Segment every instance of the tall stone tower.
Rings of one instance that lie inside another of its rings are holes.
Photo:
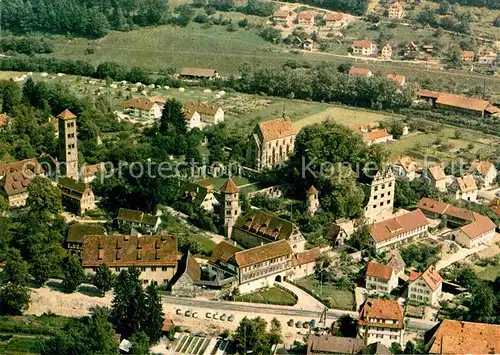
[[[228,239],[231,238],[232,231],[240,212],[238,197],[239,192],[238,188],[230,177],[224,184],[221,189],[221,193],[223,197],[224,204],[224,208],[222,209],[224,216],[225,235]]]
[[[309,189],[306,194],[306,205],[307,211],[311,216],[315,214],[315,213],[319,208],[319,193],[316,188],[312,185]]]
[[[77,138],[76,116],[68,110],[66,109],[57,116],[58,120],[59,159],[61,166],[61,175],[77,180],[78,178],[78,161]]]

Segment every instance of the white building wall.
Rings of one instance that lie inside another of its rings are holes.
[[[167,282],[173,277],[175,273],[176,267],[168,266],[159,266],[153,267],[149,266],[145,267],[141,267],[140,265],[136,265],[141,271],[139,278],[144,284],[148,284],[152,281],[156,281],[159,286]],[[128,266],[126,267],[110,267],[111,272],[117,276],[121,271],[129,268]],[[83,267],[84,271],[86,275],[91,275],[95,274],[94,267]]]
[[[439,300],[441,296],[442,292],[442,284],[440,284],[438,288],[433,291],[422,278],[420,278],[410,283],[408,290],[408,299],[430,305],[435,307],[439,306]]]
[[[455,241],[459,244],[467,248],[474,248],[480,246],[478,245],[490,244],[491,240],[495,239],[495,228],[485,233],[474,239],[471,239],[464,233],[459,229],[458,229],[453,232],[455,237]]]
[[[398,286],[398,278],[393,271],[389,280],[385,280],[374,277],[368,276],[366,278],[366,289],[369,291],[373,290],[376,291],[385,293],[389,293]]]

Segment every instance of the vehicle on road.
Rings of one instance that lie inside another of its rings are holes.
[[[212,318],[215,320],[218,320],[219,319],[219,315],[217,311],[216,313],[214,313]]]
[[[177,315],[182,315],[182,309],[177,309],[176,312]]]
[[[309,328],[310,325],[309,322],[304,322],[303,327],[303,328],[307,328],[305,329]]]
[[[296,321],[296,327],[298,328],[302,328],[303,326],[303,322],[302,321],[298,321],[297,323]]]
[[[228,318],[227,320],[230,322],[233,322],[235,318],[235,317],[232,313]]]
[[[225,321],[227,316],[226,315],[224,312],[220,317],[221,322],[222,321]]]
[[[287,324],[289,327],[293,327],[295,323],[293,319],[290,319],[287,323]]]
[[[185,313],[186,318],[187,317],[191,317],[192,313],[192,311],[191,310],[187,310]]]
[[[207,312],[206,314],[206,318],[211,318],[212,317],[212,313],[211,312]]]
[[[193,312],[192,315],[193,318],[198,318],[198,312]]]

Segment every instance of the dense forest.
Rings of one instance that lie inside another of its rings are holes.
[[[368,0],[337,0],[333,1],[317,0],[301,0],[297,1],[293,0],[284,0],[287,2],[297,2],[301,3],[308,4],[322,8],[339,11],[361,16],[367,11]],[[498,1],[496,0],[490,0],[493,1]]]
[[[433,0],[436,2],[441,3],[446,1],[452,4],[457,4],[465,6],[470,6],[487,7],[493,9],[499,9],[500,7],[500,1],[498,0]]]

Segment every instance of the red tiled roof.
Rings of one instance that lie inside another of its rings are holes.
[[[234,257],[238,267],[242,268],[263,262],[268,260],[285,256],[294,254],[289,244],[286,240],[279,240],[279,241],[262,245],[246,250],[235,253]]]
[[[419,89],[417,93],[419,97],[425,97],[437,99],[440,95],[444,94],[443,92],[433,91],[425,89]]]
[[[368,264],[366,274],[367,277],[375,277],[379,279],[388,280],[390,280],[391,277],[393,272],[393,268],[391,266],[385,265],[370,261]]]
[[[500,108],[497,107],[490,104],[491,105],[488,105],[485,109],[488,113],[493,114],[500,112]]]
[[[1,127],[5,126],[8,122],[10,118],[8,115],[4,114],[0,114],[0,127]]]
[[[125,108],[132,108],[142,110],[147,110],[147,111],[151,110],[155,103],[148,98],[144,97],[140,97],[136,98],[133,98],[127,101],[122,103],[122,107]]]
[[[348,74],[351,75],[360,75],[369,76],[373,73],[368,69],[355,67],[351,67]]]
[[[290,16],[290,13],[287,11],[276,11],[275,13],[274,11],[273,17],[285,18]]]
[[[264,121],[258,123],[258,127],[263,137],[263,141],[265,142],[274,140],[290,136],[295,134],[291,121],[287,118],[280,117],[276,119]]]
[[[435,165],[433,166],[428,168],[429,173],[430,173],[435,181],[439,181],[445,179],[446,179],[446,174],[445,174],[443,169],[442,169],[441,165]]]
[[[368,298],[364,304],[360,314],[359,324],[363,326],[367,324],[372,325],[379,327],[383,327],[403,329],[403,312],[401,307],[398,302],[394,300],[380,299],[374,299]],[[376,323],[370,322],[367,318],[368,315],[368,318],[373,318],[389,320],[395,320],[398,322],[395,324],[381,323]]]
[[[469,237],[469,239],[473,240],[495,229],[496,227],[495,223],[491,221],[488,217],[480,215],[481,214],[474,213],[475,221],[460,228],[461,231]]]
[[[191,101],[184,105],[183,110],[189,112],[197,112],[201,114],[205,114],[213,116],[215,115],[220,107],[221,106],[212,105],[205,103]]]
[[[421,273],[413,271],[411,271],[409,277],[408,281],[409,280],[411,282],[417,279],[421,276]]]
[[[411,172],[416,170],[416,165],[411,159],[409,156],[404,156],[399,159],[399,164],[403,167],[406,172]]]
[[[82,177],[89,177],[97,175],[98,173],[105,172],[105,166],[103,162],[95,164],[83,166],[81,169],[81,173]]]
[[[352,47],[359,48],[371,48],[373,43],[372,41],[368,40],[357,40],[359,41],[355,41],[352,43]]]
[[[420,209],[401,215],[397,217],[379,222],[370,227],[370,233],[375,242],[377,243],[386,241],[405,233],[418,228],[427,226],[429,222]]]
[[[474,160],[471,165],[468,171],[469,174],[472,174],[476,172],[480,174],[481,176],[485,177],[488,173],[494,166],[491,162],[487,161],[484,161]]]
[[[307,191],[307,195],[313,195],[318,193],[317,189],[312,185],[311,186]]]
[[[443,281],[435,266],[431,264],[422,274],[418,274],[419,276],[415,278],[416,275],[410,275],[410,281],[414,281],[420,278],[422,278],[425,282],[431,289],[431,290],[435,291]]]
[[[441,323],[432,337],[430,343],[429,354],[436,354],[459,355],[466,354],[500,354],[500,325],[492,324],[467,322],[445,319]]]
[[[339,13],[328,13],[324,16],[324,20],[327,21],[339,21],[343,19],[343,14]]]
[[[314,18],[314,14],[310,12],[301,12],[300,14],[299,12],[298,18],[302,20],[310,20]]]
[[[211,78],[216,76],[217,72],[215,69],[192,68],[182,68],[181,71],[181,76],[185,76],[206,77]]]
[[[464,193],[474,191],[478,189],[476,183],[475,178],[471,175],[469,174],[462,177],[460,177],[456,178],[456,181],[461,192]]]
[[[483,112],[489,105],[489,102],[485,100],[469,97],[458,95],[444,93],[437,98],[436,104],[439,104],[447,106]]]
[[[371,131],[363,134],[363,140],[366,142],[370,142],[378,139],[392,137],[392,135],[388,133],[387,129],[375,129]]]
[[[239,189],[231,178],[228,178],[224,184],[221,188],[221,192],[225,193],[234,194],[239,192]]]
[[[394,3],[390,6],[394,8],[396,7],[401,9],[403,8],[401,4],[398,2],[396,2]]]
[[[474,51],[462,51],[461,56],[463,58],[468,58],[466,59],[473,58],[474,58],[475,54]]]
[[[320,258],[320,249],[319,247],[315,247],[315,248],[299,253],[294,254],[292,258],[292,266],[298,266],[315,262]]]
[[[387,78],[393,80],[399,84],[400,86],[403,85],[406,79],[406,77],[402,75],[399,75],[394,73],[392,74],[387,74]]]
[[[67,109],[66,109],[58,115],[56,116],[57,118],[65,120],[66,119],[72,119],[76,118],[76,115],[75,115],[70,111]]]
[[[170,330],[174,325],[172,319],[164,319],[162,328],[162,332],[169,332]]]

